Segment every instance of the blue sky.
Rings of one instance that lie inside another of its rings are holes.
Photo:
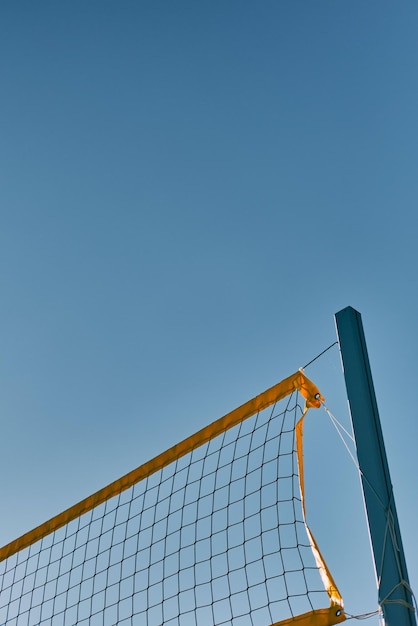
[[[0,544],[7,542],[108,483],[304,365],[335,340],[333,314],[349,304],[362,312],[412,586],[418,588],[415,524],[418,513],[416,491],[418,430],[414,407],[418,304],[416,247],[418,180],[417,3],[411,0],[271,1],[78,1],[70,2],[2,2],[0,9],[0,281],[1,295],[0,356],[2,447],[0,462],[3,504]],[[326,515],[322,515],[323,551],[339,554],[336,576],[350,612],[376,608],[373,579],[356,473],[336,462],[331,474],[341,473],[342,512],[339,516],[345,539],[338,539]],[[306,372],[335,404],[329,408],[343,421],[348,419],[336,347]],[[355,545],[366,580],[360,585],[351,560]],[[329,486],[326,474],[317,495],[319,502]]]

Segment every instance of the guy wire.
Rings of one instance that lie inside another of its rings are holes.
[[[336,341],[333,343],[325,349],[319,354],[305,365],[301,368],[303,369],[307,368],[310,365],[335,345],[338,344],[338,341]]]

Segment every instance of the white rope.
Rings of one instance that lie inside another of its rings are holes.
[[[333,422],[335,426],[338,425],[338,426],[341,430],[343,430],[353,443],[355,443],[355,441],[354,437],[338,420],[331,412],[326,406],[324,403],[322,403],[329,416]],[[337,429],[338,432],[338,427]]]
[[[416,603],[415,597],[410,586],[407,581],[402,580],[397,584],[393,588],[387,595],[380,603],[381,607],[385,604],[400,604],[405,607],[414,612],[416,610],[414,605],[402,599],[389,600],[389,597],[400,587],[404,587],[409,592],[413,599],[414,603]]]
[[[350,434],[340,423],[326,406],[323,402],[322,404],[337,432],[342,441],[352,460],[356,468],[361,472],[360,468],[356,459],[350,449],[340,430],[341,428],[354,443],[354,438]]]
[[[382,612],[379,608],[378,610],[371,612],[358,615],[351,615],[347,613],[345,613],[347,620],[352,619],[360,620],[364,620],[368,619],[377,615],[382,615]]]
[[[359,465],[357,460],[351,451],[348,445],[339,429],[339,427],[344,431],[351,440],[355,443],[354,438],[350,434],[340,423],[334,416],[324,403],[322,404],[325,410],[330,418],[332,423],[336,429],[355,466],[359,473],[372,491],[386,513],[386,509],[385,505],[367,477],[362,470]]]

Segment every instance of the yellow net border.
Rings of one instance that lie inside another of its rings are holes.
[[[158,471],[250,417],[297,391],[305,398],[305,409],[296,426],[296,448],[299,471],[299,481],[304,521],[313,554],[325,588],[330,599],[330,604],[328,608],[314,610],[276,623],[271,626],[333,626],[345,620],[342,598],[306,521],[306,512],[304,491],[303,442],[303,423],[309,408],[319,408],[324,399],[316,386],[299,370],[293,374],[214,422],[127,474],[44,523],[1,548],[0,549],[0,562],[40,540],[103,503]]]

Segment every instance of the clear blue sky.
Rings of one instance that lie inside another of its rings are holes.
[[[0,377],[2,545],[113,480],[299,368],[335,340],[333,313],[350,304],[363,315],[411,581],[417,592],[417,421],[415,405],[417,327],[418,3],[414,0],[303,0],[120,1],[5,1],[0,5]],[[337,462],[331,466],[333,478],[347,471],[347,487],[341,476],[341,531],[333,530],[325,514],[320,521],[321,548],[336,562],[333,569],[350,612],[374,610],[376,597],[356,471]],[[335,405],[330,407],[344,422],[347,405],[341,385],[338,353],[336,348],[307,372]],[[318,502],[329,487],[327,474],[319,482]],[[354,553],[364,577],[355,573]]]

